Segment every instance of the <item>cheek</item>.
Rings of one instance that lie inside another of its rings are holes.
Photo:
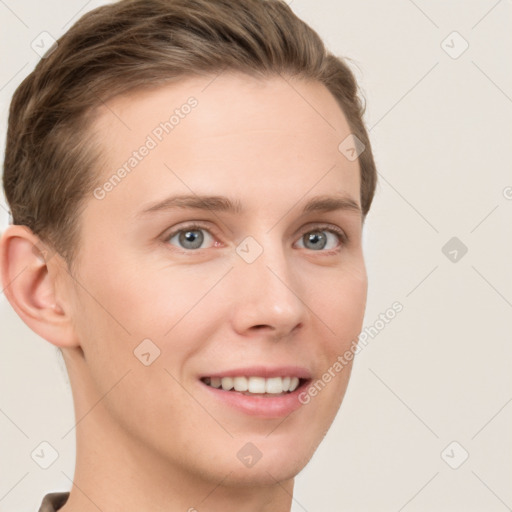
[[[319,319],[327,326],[330,333],[329,341],[326,345],[326,351],[330,354],[344,350],[345,345],[349,345],[352,340],[357,338],[361,330],[366,306],[367,292],[367,278],[363,264],[355,266],[347,267],[327,277],[323,280],[318,280],[314,288],[310,286],[308,294],[315,306]]]
[[[85,352],[95,369],[95,378],[101,380],[106,387],[118,372],[119,368],[138,368],[143,366],[137,356],[150,352],[149,359],[156,361],[146,368],[147,374],[167,368],[179,381],[183,379],[187,361],[205,349],[208,340],[226,316],[219,292],[221,287],[215,288],[215,284],[226,271],[223,267],[201,272],[193,271],[185,266],[173,268],[156,266],[148,269],[118,263],[117,265],[105,265],[101,274],[92,272],[87,277],[88,293],[82,293],[80,309],[88,314],[80,328]],[[115,368],[110,362],[116,361]]]
[[[91,267],[82,279],[87,285],[86,293],[81,294],[85,303],[93,306],[93,310],[104,317],[103,327],[115,329],[120,328],[134,336],[147,336],[151,334],[161,337],[181,318],[191,311],[211,285],[208,281],[213,280],[203,273],[194,273],[185,268],[153,267],[128,260],[116,259],[116,261],[106,261],[98,268]]]
[[[319,428],[324,425],[330,424],[337,412],[347,388],[352,368],[358,337],[361,331],[366,306],[367,288],[367,279],[364,264],[362,263],[344,267],[327,281],[317,279],[315,287],[310,289],[309,294],[312,305],[316,296],[314,309],[318,314],[317,329],[322,329],[327,335],[318,337],[319,347],[317,351],[318,360],[321,361],[316,389],[311,392],[310,399],[318,417],[323,419],[319,423]],[[329,289],[327,293],[321,289],[325,287]],[[322,328],[327,325],[327,329]]]
[[[87,370],[99,396],[105,396],[101,407],[134,432],[146,428],[137,423],[137,418],[145,417],[148,421],[146,425],[169,424],[176,413],[190,406],[190,398],[179,384],[183,379],[185,363],[193,354],[201,349],[201,344],[207,337],[196,321],[199,314],[206,323],[217,318],[212,310],[213,302],[205,308],[201,299],[207,289],[214,284],[184,272],[168,269],[153,273],[136,271],[129,265],[105,263],[101,268],[84,268],[80,280],[85,286],[78,286],[75,316],[78,320],[76,325],[87,362]],[[149,364],[144,364],[144,353],[150,353],[146,360]],[[193,417],[202,418],[199,412]]]

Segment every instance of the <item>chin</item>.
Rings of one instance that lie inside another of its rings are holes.
[[[300,471],[305,467],[310,458],[305,456],[303,460],[289,457],[275,460],[269,460],[265,461],[261,458],[253,467],[249,468],[240,465],[236,465],[231,469],[231,473],[225,481],[226,485],[234,487],[244,487],[248,486],[261,487],[273,486],[277,483],[288,481],[295,478]]]
[[[321,436],[315,436],[311,433],[299,432],[288,432],[284,429],[279,434],[275,432],[264,436],[239,436],[231,444],[236,447],[231,451],[235,457],[226,456],[229,451],[224,452],[223,458],[226,464],[226,470],[223,476],[230,472],[229,481],[231,485],[236,486],[252,485],[257,486],[267,486],[292,479],[306,466],[321,440]]]

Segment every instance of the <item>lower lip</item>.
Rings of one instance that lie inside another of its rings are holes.
[[[302,404],[299,400],[299,394],[308,386],[308,381],[305,382],[294,391],[281,396],[271,397],[251,396],[235,391],[226,391],[221,388],[215,388],[200,381],[200,384],[217,399],[230,406],[239,410],[248,415],[269,418],[277,418],[289,415],[294,411],[298,409]]]

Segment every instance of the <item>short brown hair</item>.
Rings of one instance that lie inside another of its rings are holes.
[[[78,244],[78,217],[85,200],[97,185],[99,177],[94,170],[99,153],[89,129],[95,109],[108,99],[138,88],[157,86],[185,76],[217,73],[226,69],[263,77],[283,73],[290,76],[322,82],[335,98],[345,114],[352,133],[364,144],[365,149],[359,156],[361,175],[361,204],[364,217],[369,210],[375,191],[377,174],[369,140],[362,118],[365,110],[354,75],[344,61],[328,52],[318,34],[295,15],[283,0],[123,0],[93,10],[82,17],[59,39],[56,49],[43,58],[17,89],[11,102],[4,164],[3,183],[14,224],[26,225],[71,264]]]

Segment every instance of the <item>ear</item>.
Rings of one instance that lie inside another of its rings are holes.
[[[65,301],[69,294],[65,288],[69,282],[66,263],[59,254],[49,249],[28,227],[20,225],[10,225],[5,230],[0,241],[0,267],[3,292],[18,315],[35,333],[58,347],[68,347],[79,346],[79,341],[74,329],[71,315],[72,311],[71,304]]]

